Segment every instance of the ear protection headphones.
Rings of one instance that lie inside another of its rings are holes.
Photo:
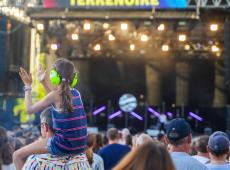
[[[55,85],[56,86],[58,85],[63,81],[60,74],[54,69],[53,68],[50,72],[50,80],[51,84]],[[70,83],[71,88],[74,88],[77,84],[78,80],[77,73],[74,73],[72,80]]]

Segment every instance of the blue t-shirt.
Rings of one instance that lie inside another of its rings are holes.
[[[104,162],[104,169],[106,170],[110,170],[130,151],[130,147],[126,146],[128,145],[114,144],[109,144],[101,149],[98,153],[102,158]]]
[[[173,152],[171,153],[170,154],[172,159],[175,166],[176,170],[208,170],[207,167],[195,159],[191,157],[191,156],[184,152]]]
[[[76,89],[71,89],[72,96],[73,112],[70,113],[66,112],[61,112],[57,110],[53,107],[52,111],[53,129],[56,131],[50,141],[51,149],[48,148],[49,152],[51,152],[51,154],[59,155],[66,154],[79,154],[83,152],[85,150],[87,142],[86,143],[87,137],[87,122],[85,113],[83,105],[80,94]]]
[[[230,164],[228,163],[220,165],[209,163],[210,164],[206,164],[207,168],[210,170],[230,170]]]

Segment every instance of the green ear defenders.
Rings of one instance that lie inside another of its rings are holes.
[[[51,84],[56,86],[60,84],[61,82],[61,77],[58,72],[54,69],[53,68],[50,72],[50,80]]]
[[[70,83],[71,88],[73,88],[77,85],[78,81],[77,73],[74,73],[73,78],[71,84]]]
[[[50,72],[50,80],[51,84],[55,85],[56,86],[60,84],[62,80],[61,75],[54,69],[53,68]],[[76,86],[78,81],[77,73],[74,73],[74,75],[71,83],[70,84],[70,85],[72,88]]]

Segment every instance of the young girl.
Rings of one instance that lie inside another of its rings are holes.
[[[77,83],[77,75],[73,63],[65,59],[58,59],[54,64],[50,72],[50,78],[51,84],[56,85],[56,88],[50,92],[40,101],[34,104],[32,104],[31,92],[32,76],[26,72],[22,67],[19,73],[21,78],[25,85],[24,89],[25,93],[25,101],[27,112],[28,114],[40,111],[51,105],[52,107],[53,129],[55,130],[53,137],[48,139],[41,139],[29,145],[22,148],[14,153],[13,158],[17,170],[21,170],[24,164],[25,159],[30,155],[35,154],[40,154],[49,153],[55,155],[59,155],[78,154],[83,153],[86,147],[87,129],[87,123],[85,114],[83,106],[79,92],[73,88]]]

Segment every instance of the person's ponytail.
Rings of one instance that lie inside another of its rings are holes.
[[[87,147],[86,151],[85,152],[87,158],[90,166],[92,167],[93,161],[94,163],[93,156],[93,152],[91,148]]]
[[[62,81],[61,86],[61,109],[64,111],[73,112],[72,99],[70,88],[68,81]]]

